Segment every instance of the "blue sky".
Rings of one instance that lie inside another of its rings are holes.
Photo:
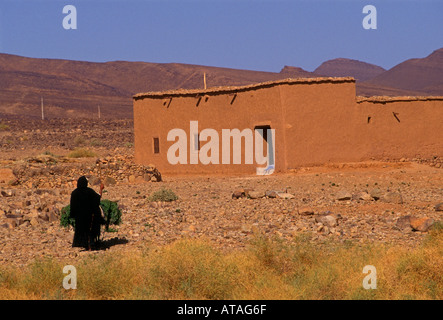
[[[296,66],[312,71],[326,60],[341,57],[355,59],[376,64],[388,69],[407,59],[425,57],[435,50],[443,47],[443,0],[384,0],[380,1],[358,0],[135,0],[0,0],[0,52],[38,58],[54,58],[101,62],[119,60],[167,63],[171,62],[277,72],[285,65]],[[64,30],[62,23],[65,16],[62,12],[64,5],[74,5],[77,10],[77,30]],[[367,15],[362,12],[364,5],[373,4],[377,10],[377,30],[364,30],[362,20]]]

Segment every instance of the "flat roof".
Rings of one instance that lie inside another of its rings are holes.
[[[443,101],[443,96],[374,96],[368,97],[358,96],[357,99],[357,103],[367,102],[378,103],[383,103],[381,104],[392,102],[398,102],[419,101]]]
[[[265,82],[241,86],[227,86],[215,87],[204,89],[195,89],[187,90],[183,89],[154,92],[140,93],[133,96],[134,101],[145,98],[159,98],[177,96],[193,96],[209,94],[218,94],[231,93],[251,90],[287,84],[293,84],[338,83],[355,83],[355,79],[352,77],[317,77],[315,78],[295,78],[297,79],[290,78],[279,80]]]

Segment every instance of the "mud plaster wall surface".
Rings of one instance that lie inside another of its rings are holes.
[[[372,157],[378,159],[385,158],[398,159],[403,157],[407,158],[441,156],[443,151],[443,101],[412,101],[407,101],[389,102],[384,104],[380,103],[364,102],[357,104],[360,112],[359,120],[357,120],[360,130],[357,131],[356,141],[358,142],[357,149],[364,159],[368,159]]]
[[[353,141],[356,128],[354,122],[358,113],[355,103],[355,83],[349,83],[335,84],[326,83],[322,84],[286,85],[280,87],[282,103],[285,107],[284,121],[286,130],[284,140],[286,155],[286,170],[302,165],[310,165],[334,161],[345,161],[354,156]]]
[[[136,162],[142,164],[155,164],[162,173],[255,173],[257,165],[244,164],[244,153],[241,165],[225,164],[211,165],[189,164],[190,150],[190,121],[198,121],[200,131],[207,128],[215,129],[219,133],[220,153],[219,158],[221,163],[222,129],[253,129],[258,125],[269,125],[276,130],[276,167],[279,172],[300,166],[321,164],[329,162],[341,162],[374,159],[441,155],[443,148],[443,131],[441,125],[443,114],[443,101],[417,101],[413,100],[382,103],[367,101],[357,101],[354,82],[332,83],[292,83],[228,93],[214,92],[188,96],[159,96],[145,97],[134,100],[135,158]],[[183,129],[187,134],[188,165],[171,165],[167,159],[167,151],[174,141],[167,141],[168,132],[173,128]],[[154,155],[153,148],[153,137],[159,137],[160,153]],[[231,143],[231,164],[233,152]]]
[[[272,87],[265,90],[253,90],[229,94],[211,94],[200,97],[193,96],[165,98],[147,98],[135,101],[134,106],[135,148],[135,158],[138,163],[146,164],[153,163],[163,172],[195,173],[200,172],[214,173],[235,172],[251,173],[255,172],[255,165],[247,165],[221,164],[222,129],[237,129],[242,130],[248,128],[252,129],[258,125],[269,125],[278,132],[283,131],[281,124],[281,107],[278,87]],[[187,146],[188,160],[190,156],[190,120],[198,121],[199,131],[208,128],[217,130],[219,134],[220,152],[218,165],[189,164],[183,165],[170,165],[167,159],[167,150],[174,142],[167,142],[168,132],[174,128],[183,129],[187,134],[188,142]],[[160,144],[160,154],[153,154],[153,137],[158,137]],[[276,154],[283,153],[284,145],[276,142]],[[285,164],[281,161],[277,155],[277,166],[281,167]],[[231,142],[231,164],[234,151]],[[242,163],[244,163],[244,148],[242,148]]]

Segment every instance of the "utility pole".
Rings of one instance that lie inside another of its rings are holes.
[[[42,120],[44,120],[44,104],[43,97],[41,97],[41,112]]]
[[[100,105],[98,105],[98,118],[100,119],[101,118]]]
[[[206,73],[204,73],[204,89],[206,90],[207,89],[206,80]]]

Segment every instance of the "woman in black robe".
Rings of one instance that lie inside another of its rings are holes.
[[[100,228],[103,221],[100,208],[100,202],[103,188],[104,188],[103,184],[100,185],[100,194],[97,193],[92,189],[88,187],[88,181],[86,177],[82,176],[77,180],[77,188],[71,193],[70,208],[70,216],[75,219],[75,230],[72,247],[82,247],[88,250],[97,247],[100,236]]]

